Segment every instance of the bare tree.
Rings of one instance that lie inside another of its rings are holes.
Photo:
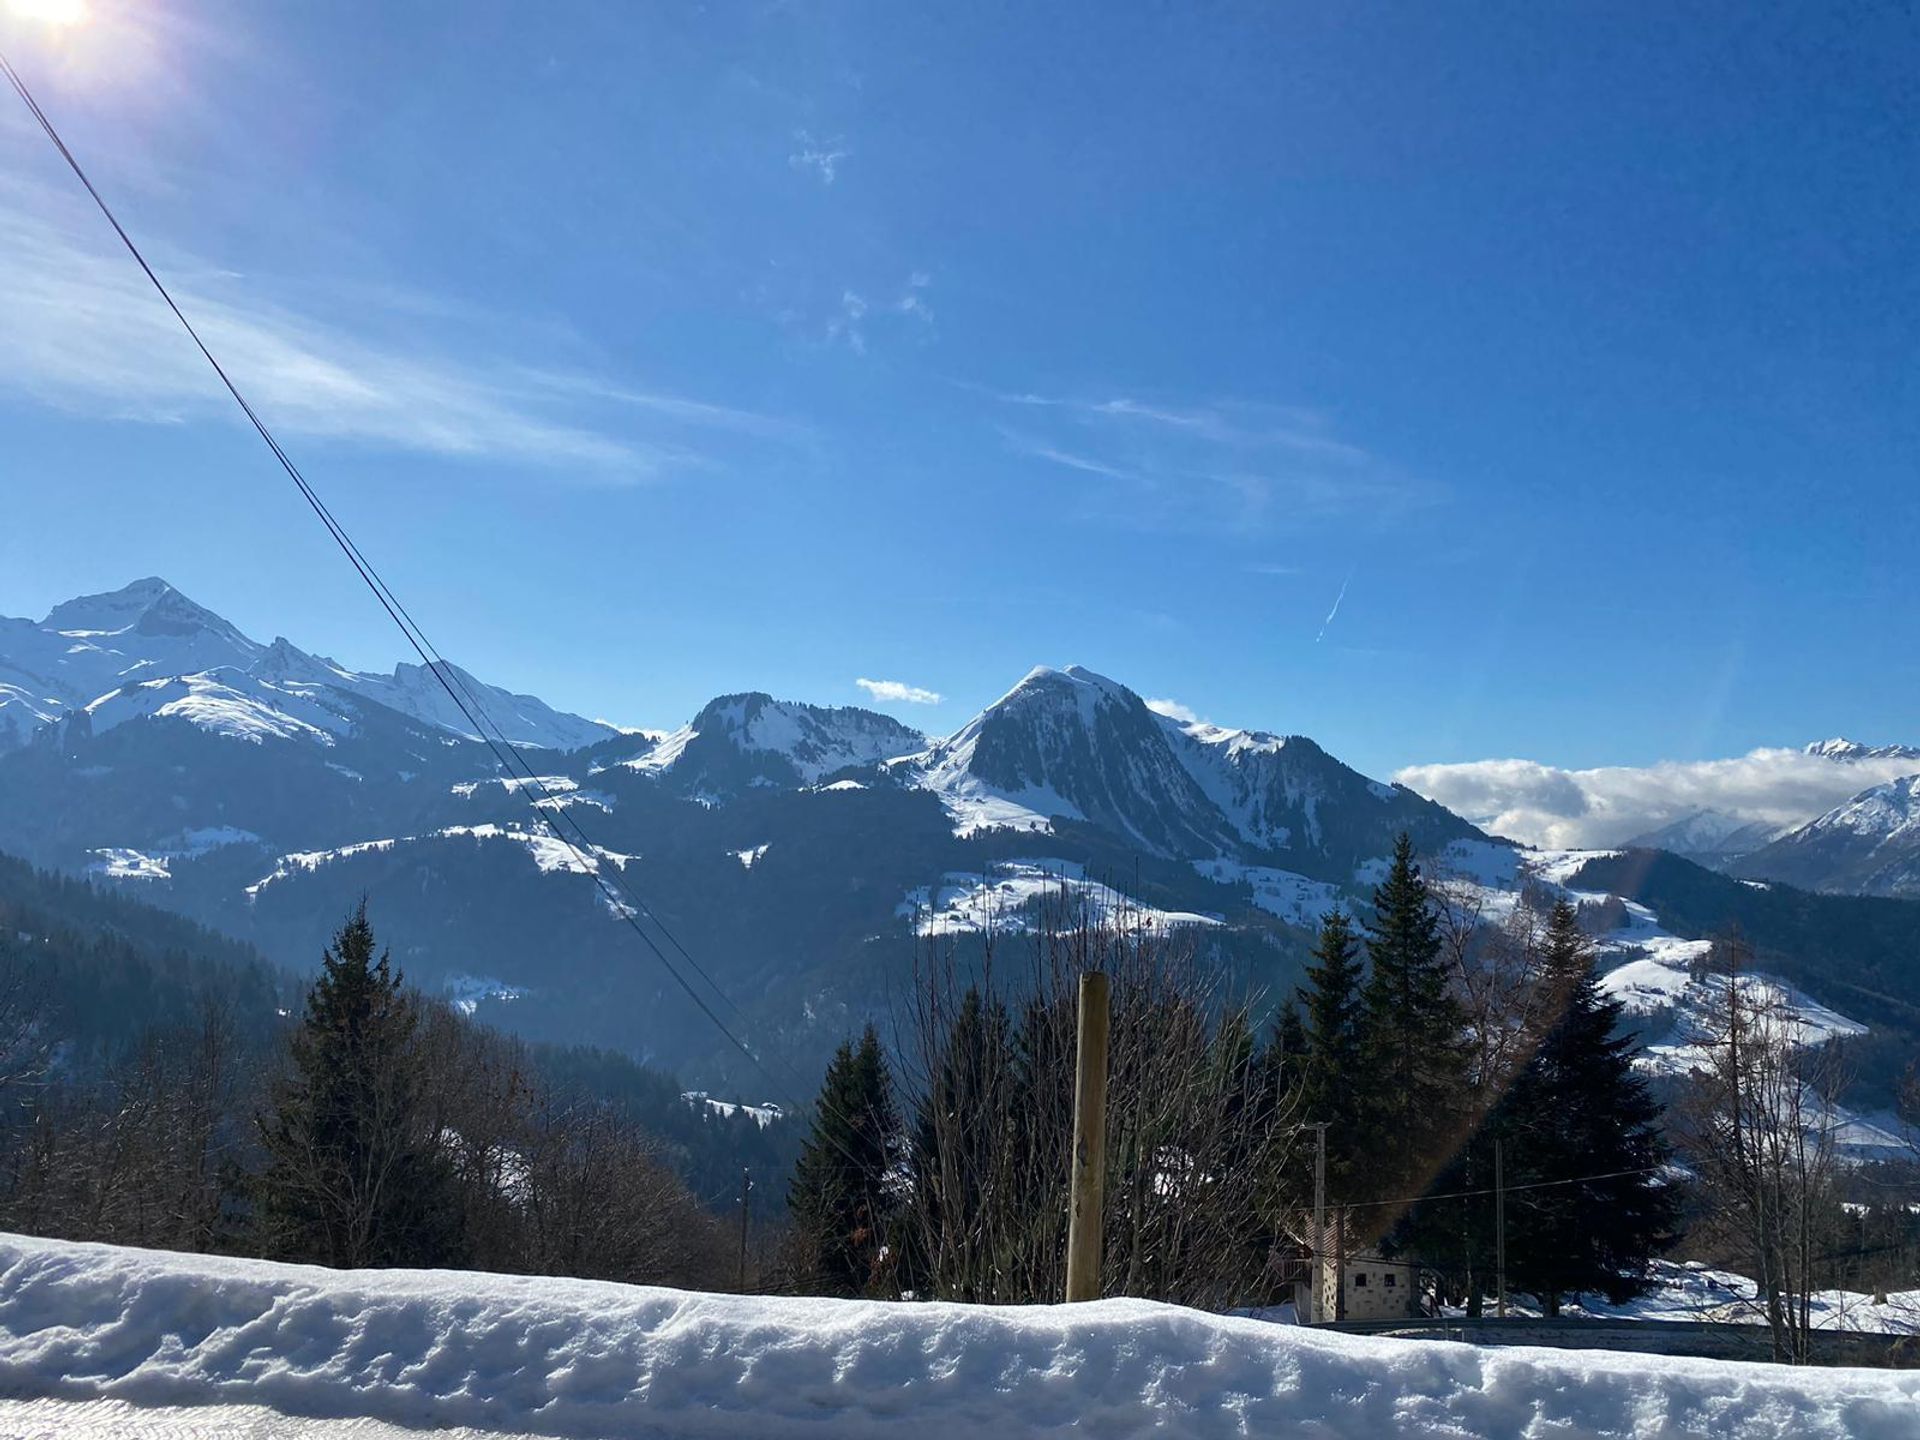
[[[1803,1364],[1811,1357],[1812,1305],[1826,1222],[1836,1207],[1836,1101],[1846,1077],[1839,1044],[1810,1034],[1776,988],[1750,974],[1751,954],[1736,935],[1716,942],[1709,964],[1714,996],[1698,1043],[1703,1056],[1679,1111],[1684,1145],[1710,1200],[1707,1228],[1731,1247],[1756,1280],[1756,1303],[1772,1331],[1775,1359]]]
[[[978,973],[964,974],[951,946],[936,944],[923,956],[908,1029],[911,1114],[905,1271],[914,1287],[944,1298],[1016,1303],[1059,1299],[1063,1289],[1078,976],[1093,969],[1111,976],[1113,1013],[1108,1094],[1104,1290],[1208,1306],[1246,1302],[1270,1285],[1279,1175],[1291,1140],[1290,1097],[1279,1092],[1268,1057],[1254,1041],[1246,1008],[1226,998],[1186,935],[1124,905],[1105,913],[1063,887],[1042,902],[1017,986],[1005,996],[992,944]]]

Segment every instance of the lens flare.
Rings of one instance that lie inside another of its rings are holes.
[[[88,12],[85,0],[7,0],[7,7],[11,13],[20,18],[39,22],[58,27],[77,25],[87,20]]]

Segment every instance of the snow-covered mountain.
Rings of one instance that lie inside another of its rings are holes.
[[[1856,762],[1866,760],[1911,760],[1920,765],[1920,747],[1899,744],[1869,745],[1843,737],[1829,739],[1810,743],[1804,747],[1805,753],[1844,762]]]
[[[1769,821],[1753,820],[1719,810],[1703,809],[1629,840],[1628,848],[1661,849],[1690,859],[1719,870],[1768,843],[1782,832],[1782,827]],[[1809,753],[1820,753],[1809,747]]]
[[[159,578],[148,577],[115,591],[66,601],[38,622],[0,618],[0,750],[13,748],[81,713],[95,733],[140,716],[175,718],[229,738],[303,740],[324,746],[358,725],[368,702],[443,731],[479,738],[426,666],[400,664],[391,676],[351,671],[326,658],[305,653],[283,638],[264,646]],[[578,749],[615,733],[609,726],[554,710],[538,699],[484,684],[455,666],[446,673],[480,701],[488,718],[517,745],[564,750]]]
[[[893,766],[908,783],[937,794],[959,836],[999,828],[1048,832],[1063,820],[1111,832],[1145,853],[1163,857],[1267,859],[1279,853],[1344,862],[1379,853],[1401,828],[1436,846],[1480,833],[1456,816],[1400,787],[1370,780],[1335,760],[1311,740],[1176,720],[1152,710],[1126,686],[1077,665],[1057,670],[1043,665],[950,737]]]
[[[1777,839],[1738,862],[1736,873],[1781,881],[1820,891],[1865,895],[1920,898],[1920,773],[1865,789],[1840,806]]]
[[[820,707],[753,692],[720,697],[708,703],[686,726],[651,740],[636,754],[618,763],[630,769],[670,780],[684,793],[720,800],[750,787],[789,788],[815,785],[845,769],[869,766],[925,747],[926,736],[890,717],[855,707]]]
[[[833,1044],[893,991],[918,944],[1021,934],[1053,896],[1178,931],[1235,972],[1283,994],[1329,905],[1363,906],[1397,834],[1407,831],[1434,871],[1509,900],[1532,857],[1405,788],[1368,779],[1306,737],[1180,721],[1154,711],[1128,686],[1080,667],[1038,668],[949,736],[934,739],[873,710],[809,705],[753,692],[719,696],[673,732],[623,733],[460,676],[518,742],[538,746],[539,783],[506,780],[424,668],[401,665],[392,676],[357,673],[281,639],[262,645],[157,579],[61,605],[42,622],[0,620],[0,850],[128,888],[304,967],[341,913],[368,896],[411,980],[471,1002],[530,1034],[627,1046],[709,1081],[723,1079],[711,1030],[620,921],[647,907],[729,995],[808,1053]],[[546,831],[541,820],[563,816],[590,837],[577,854]],[[1698,816],[1685,842],[1727,843],[1728,827]],[[1715,876],[1740,898],[1762,893]]]

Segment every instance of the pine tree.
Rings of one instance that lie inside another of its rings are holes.
[[[789,1192],[789,1204],[807,1251],[808,1278],[816,1294],[859,1296],[875,1287],[890,1217],[889,1174],[899,1147],[899,1124],[886,1063],[876,1031],[869,1024],[859,1044],[842,1043],[829,1067]]]
[[[1312,1122],[1350,1118],[1336,1112],[1351,1111],[1351,1100],[1363,1086],[1360,1046],[1362,1013],[1361,992],[1363,973],[1359,942],[1347,913],[1338,909],[1325,913],[1305,978],[1307,983],[1298,992],[1308,1058],[1302,1113]]]
[[[1367,1115],[1368,1074],[1363,1051],[1361,990],[1364,973],[1359,940],[1349,916],[1338,908],[1325,914],[1298,999],[1305,1051],[1298,1116],[1307,1124],[1327,1124],[1329,1193],[1335,1201],[1360,1198],[1351,1193]]]
[[[1455,1148],[1467,1102],[1468,1058],[1463,1039],[1464,1018],[1451,986],[1434,908],[1407,833],[1399,835],[1388,875],[1375,890],[1366,941],[1371,973],[1362,995],[1359,1051],[1366,1078],[1366,1114],[1360,1170],[1381,1195],[1412,1195],[1425,1188]]]
[[[303,1021],[290,1040],[290,1069],[259,1129],[269,1159],[258,1191],[264,1242],[271,1254],[340,1267],[454,1265],[463,1259],[462,1222],[450,1165],[435,1135],[427,1134],[413,1051],[419,1010],[385,951],[379,953],[363,902],[337,933],[323,957],[321,974],[309,991]]]
[[[1308,1108],[1308,1072],[1311,1055],[1310,1043],[1300,1004],[1296,999],[1283,1006],[1275,1016],[1263,1058],[1269,1078],[1267,1082],[1277,1104],[1291,1102],[1294,1114],[1310,1123],[1312,1118]]]
[[[1549,1313],[1556,1313],[1563,1294],[1599,1291],[1617,1304],[1642,1291],[1648,1258],[1667,1237],[1675,1218],[1675,1197],[1656,1171],[1669,1153],[1657,1127],[1661,1109],[1633,1067],[1634,1041],[1621,1033],[1622,1004],[1601,991],[1594,971],[1592,951],[1570,902],[1557,901],[1548,922],[1543,978],[1550,1002],[1537,1049],[1501,1106],[1509,1154],[1519,1160],[1518,1178],[1558,1181],[1593,1175],[1577,1184],[1553,1184],[1526,1191],[1521,1204],[1508,1204],[1510,1284],[1539,1296]]]

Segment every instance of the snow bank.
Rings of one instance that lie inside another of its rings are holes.
[[[429,1272],[343,1272],[0,1236],[0,1393],[146,1405],[264,1405],[287,1414],[583,1437],[892,1437],[910,1423],[923,1437],[1037,1435],[1129,1436],[1155,1429],[1188,1437],[1305,1434],[1323,1437],[1739,1436],[1911,1440],[1920,1408],[1920,1375],[1902,1372],[1788,1369],[1612,1353],[1505,1349],[1327,1334],[1129,1300],[1070,1307],[1000,1308],[728,1297],[583,1282]]]

